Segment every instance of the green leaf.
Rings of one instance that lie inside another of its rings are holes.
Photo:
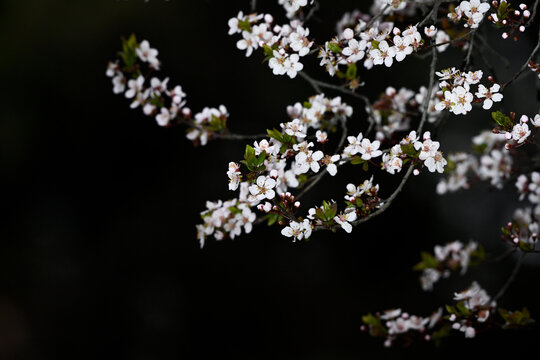
[[[271,58],[274,57],[273,53],[274,49],[271,47],[267,45],[264,45],[263,48],[264,53],[266,56]]]
[[[254,148],[249,145],[246,145],[244,157],[247,160],[255,156],[255,152]]]
[[[421,256],[422,260],[426,265],[426,267],[431,268],[436,268],[439,264],[439,263],[435,257],[429,253],[427,252],[421,252]]]
[[[267,214],[266,216],[268,220],[267,225],[270,226],[277,222],[282,217],[278,214],[277,214],[271,213],[273,214]]]
[[[337,43],[330,42],[328,46],[329,50],[336,53],[340,53],[342,49],[341,48]]]
[[[277,140],[280,142],[284,142],[283,139],[283,135],[279,130],[275,129],[267,129],[267,132],[268,136]]]
[[[362,166],[363,171],[368,171],[369,167],[369,164],[366,160]]]
[[[456,314],[458,313],[456,309],[452,306],[448,305],[445,305],[446,311],[450,314]]]
[[[456,308],[462,316],[467,317],[469,314],[469,310],[467,309],[462,301],[461,301],[456,304]]]
[[[491,113],[492,117],[497,124],[503,128],[507,129],[513,127],[513,124],[511,120],[508,116],[505,116],[502,112],[498,111]]]
[[[246,20],[239,20],[238,23],[238,28],[242,30],[250,32],[252,31],[251,26],[249,19],[244,19]]]
[[[449,325],[445,325],[439,329],[438,330],[433,332],[432,337],[433,340],[436,347],[439,347],[441,344],[443,339],[449,336],[451,332],[451,329]]]
[[[377,326],[380,322],[380,320],[376,317],[370,313],[361,317],[364,324],[373,326]]]
[[[349,80],[356,78],[357,72],[357,67],[355,63],[352,63],[348,65],[346,73],[346,78]]]
[[[356,165],[361,164],[365,162],[366,161],[362,159],[361,156],[357,155],[353,156],[353,157],[350,162],[351,164]]]

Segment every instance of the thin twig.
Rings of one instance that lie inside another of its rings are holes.
[[[251,11],[252,13],[256,11],[257,0],[251,0]]]
[[[521,66],[520,70],[507,82],[501,86],[501,92],[509,85],[519,77],[527,68],[529,63],[533,58],[536,54],[540,48],[540,27],[539,29],[538,38],[538,42],[525,63]]]
[[[218,134],[213,134],[213,137],[217,139],[232,140],[254,140],[266,137],[269,135],[265,134],[243,134],[225,133],[221,134],[217,133]]]
[[[516,263],[512,272],[510,276],[501,288],[498,293],[494,296],[493,301],[496,301],[502,297],[507,290],[508,288],[515,279],[524,259],[527,254],[527,253],[523,252]]]
[[[480,34],[477,35],[482,43],[483,47],[487,50],[498,59],[502,61],[504,66],[506,67],[510,66],[510,62],[506,56],[497,51],[491,46],[489,44],[486,39],[484,35]],[[484,52],[480,52],[481,55],[484,56]]]
[[[369,215],[363,218],[357,220],[351,223],[354,227],[355,226],[368,221],[386,211],[387,209],[395,199],[402,190],[404,186],[408,180],[412,172],[413,172],[414,166],[410,166],[401,181],[399,185],[396,189],[384,202],[382,206],[375,211]]]
[[[304,19],[304,22],[307,22],[314,16],[315,12],[319,10],[319,3],[318,1],[314,1],[313,6],[311,6],[310,10]]]
[[[436,0],[432,9],[428,14],[417,26],[418,29],[422,29],[421,28],[429,19],[433,19],[431,20],[434,21],[433,18],[435,18],[439,8],[442,1],[441,0]]]
[[[428,116],[429,104],[431,97],[434,85],[435,78],[435,74],[437,59],[437,52],[436,48],[432,48],[432,59],[430,69],[429,86],[427,90],[426,98],[424,99],[422,117],[420,123],[417,130],[417,134],[420,134],[426,121]]]
[[[487,263],[496,263],[506,258],[517,251],[517,248],[511,248],[509,249],[501,254],[500,254],[497,256],[486,260]]]
[[[370,28],[376,20],[377,20],[384,15],[385,11],[392,5],[388,4],[379,12],[379,13],[369,20],[366,24],[360,31],[361,32],[365,30]]]
[[[321,93],[321,87],[322,87],[338,91],[345,94],[355,97],[362,100],[366,106],[366,110],[368,114],[368,120],[370,123],[370,129],[375,121],[373,112],[370,101],[365,95],[357,93],[348,89],[344,87],[324,82],[313,78],[304,72],[297,73],[312,86],[317,92]]]
[[[531,15],[526,25],[525,26],[527,27],[529,26],[533,23],[533,19],[535,18],[537,12],[537,8],[540,1],[538,0],[536,0],[533,6],[533,10]]]
[[[463,66],[463,70],[467,70],[469,67],[472,54],[474,46],[474,40],[476,32],[474,33],[472,33],[468,43],[469,45],[468,49],[467,50],[467,54],[465,58]]]

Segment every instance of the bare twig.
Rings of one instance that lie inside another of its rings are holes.
[[[418,29],[422,29],[420,28],[430,19],[432,19],[432,21],[435,21],[438,10],[442,1],[441,0],[436,0],[432,9],[428,14],[417,26]]]
[[[463,70],[467,70],[469,67],[473,50],[474,46],[474,41],[476,32],[475,32],[473,33],[472,33],[468,43],[469,45],[468,49],[467,50],[467,54],[465,58],[463,66],[462,65]]]
[[[321,93],[321,87],[330,89],[335,90],[340,92],[360,99],[365,103],[366,107],[366,111],[368,114],[368,120],[370,124],[368,129],[368,133],[374,124],[375,119],[371,105],[370,101],[365,95],[357,93],[346,88],[342,86],[332,84],[321,81],[313,78],[303,71],[298,74],[311,85],[317,92]]]
[[[307,22],[314,16],[315,12],[319,10],[319,3],[318,1],[314,1],[313,6],[311,6],[310,10],[304,19],[304,22]]]
[[[410,166],[396,189],[384,202],[382,206],[372,213],[366,217],[357,220],[351,223],[354,227],[355,226],[368,221],[386,211],[391,204],[402,190],[404,186],[408,180],[413,171],[414,166]]]
[[[527,253],[523,252],[516,263],[512,272],[510,276],[501,288],[498,293],[494,296],[493,301],[496,301],[502,297],[507,290],[508,288],[515,279],[524,259],[527,254]]]
[[[213,137],[217,139],[232,140],[254,140],[266,137],[269,135],[265,134],[240,134],[228,133],[224,133],[222,134],[213,134]]]
[[[420,134],[426,121],[428,116],[429,106],[429,102],[430,102],[433,89],[435,80],[435,74],[437,59],[437,52],[436,48],[432,48],[432,59],[430,69],[429,86],[427,90],[426,98],[424,99],[422,117],[420,123],[417,130],[417,134]]]
[[[486,260],[487,263],[496,263],[506,258],[517,251],[517,248],[511,248],[497,256]]]
[[[391,5],[389,4],[387,4],[380,12],[368,21],[362,29],[360,29],[360,32],[370,28],[374,23],[377,20],[381,17],[383,16],[386,11]]]
[[[521,66],[520,70],[507,82],[501,86],[501,92],[509,85],[519,77],[527,68],[529,63],[533,58],[536,54],[540,48],[540,27],[539,29],[538,38],[538,42],[525,63]]]
[[[534,17],[535,18],[537,11],[538,5],[540,1],[540,0],[536,0],[533,6],[533,10],[531,15],[526,25],[525,25],[526,27],[530,26],[533,22]]]

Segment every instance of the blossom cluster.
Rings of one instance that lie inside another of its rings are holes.
[[[241,234],[243,229],[245,233],[251,233],[255,219],[256,221],[256,215],[251,209],[251,205],[247,199],[247,192],[244,186],[238,199],[234,199],[223,201],[212,202],[208,201],[206,204],[207,209],[201,213],[201,217],[204,223],[196,225],[197,233],[201,249],[205,244],[206,238],[212,235],[216,240],[222,240],[228,237],[232,239]]]
[[[278,3],[283,6],[286,12],[287,17],[290,18],[294,18],[300,10],[304,7],[308,5],[308,0],[278,0]],[[312,4],[314,0],[311,0],[310,3]]]
[[[130,109],[141,108],[145,115],[154,117],[158,125],[166,127],[180,124],[184,124],[188,126],[186,137],[198,145],[206,145],[210,139],[226,132],[226,125],[229,114],[225,106],[221,105],[217,108],[206,107],[200,112],[193,115],[191,110],[186,106],[186,95],[180,85],[173,86],[169,85],[169,78],[161,79],[155,76],[145,78],[143,65],[147,65],[149,72],[159,69],[161,63],[157,57],[159,51],[153,48],[146,39],[139,44],[133,34],[127,40],[123,40],[123,51],[120,55],[121,61],[109,62],[106,72],[107,77],[112,77],[113,93],[118,94],[123,93],[126,98],[131,100]]]
[[[483,102],[483,108],[487,110],[491,108],[494,102],[500,102],[504,96],[499,93],[500,85],[495,83],[489,88],[479,83],[483,75],[481,70],[475,71],[463,72],[453,67],[436,73],[440,80],[439,86],[441,90],[441,101],[434,107],[440,111],[447,109],[457,115],[464,115],[472,110],[472,104],[475,100],[474,96],[476,96],[476,102]],[[478,85],[477,91],[474,95],[470,85]]]
[[[422,261],[415,266],[413,270],[422,271],[420,281],[423,291],[433,291],[433,285],[441,279],[449,277],[452,271],[460,270],[462,275],[466,272],[470,264],[475,264],[484,259],[484,252],[482,247],[475,241],[471,241],[465,245],[465,244],[459,241],[455,241],[442,246],[437,244],[434,248],[434,255],[424,252],[422,254]]]
[[[274,18],[269,14],[255,14],[245,15],[240,11],[237,16],[229,20],[229,35],[242,34],[242,39],[237,42],[237,48],[246,51],[246,56],[249,57],[253,51],[260,48],[264,50],[269,66],[275,75],[287,75],[291,78],[296,77],[297,73],[303,69],[303,65],[300,61],[300,57],[307,56],[314,42],[309,39],[309,29],[302,26],[302,22],[298,20],[294,20],[282,26],[273,24]],[[299,6],[301,0],[296,0],[292,3],[286,1],[291,7],[293,3]]]
[[[530,118],[526,115],[522,115],[519,119],[519,121],[516,120],[516,114],[512,112],[507,116],[500,112],[493,112],[492,116],[498,126],[492,132],[503,135],[507,141],[506,140],[505,149],[510,149],[521,146],[533,140],[540,126],[540,115],[536,114],[534,118]],[[531,124],[534,126],[534,135],[528,125]]]
[[[421,163],[431,172],[437,172],[442,173],[448,161],[443,156],[442,152],[438,150],[440,146],[440,143],[431,139],[431,135],[429,131],[425,132],[423,136],[423,141],[420,141],[415,131],[411,131],[408,135],[401,140],[399,144],[394,145],[389,151],[383,155],[383,159],[382,168],[391,174],[400,173],[405,162],[409,161]]]
[[[392,141],[395,137],[396,133],[410,130],[410,124],[413,117],[419,115],[423,110],[424,101],[428,94],[428,89],[422,85],[417,93],[407,88],[402,87],[398,90],[390,85],[366,111],[372,118],[375,127],[377,140],[384,141]],[[440,113],[435,107],[439,101],[436,94],[438,88],[434,87],[428,104],[427,113],[427,121],[432,123],[440,118]]]
[[[382,314],[378,313],[374,315],[368,314],[362,318],[364,324],[361,329],[370,332],[372,336],[384,338],[384,347],[392,347],[398,340],[402,340],[404,343],[409,339],[416,337],[426,340],[430,340],[431,336],[427,333],[433,332],[433,330],[440,322],[442,318],[442,308],[440,308],[429,317],[423,317],[410,314],[399,309],[391,309],[386,311]]]
[[[338,122],[344,122],[352,113],[352,108],[341,101],[339,97],[330,99],[321,94],[312,97],[305,103],[288,106],[287,112],[291,120],[280,124],[280,130],[274,129],[268,131],[268,137],[254,142],[253,146],[247,145],[243,160],[239,162],[230,162],[228,167],[229,189],[233,191],[243,187],[248,190],[245,197],[250,204],[266,214],[269,221],[287,225],[282,231],[283,235],[298,240],[308,238],[311,233],[311,224],[309,220],[297,220],[295,213],[300,204],[288,190],[302,186],[308,177],[321,172],[323,168],[332,176],[336,175],[341,155],[325,153],[324,146],[329,141],[327,132],[322,129],[333,129]],[[314,149],[314,142],[307,140],[309,129],[317,129],[315,137],[323,148],[320,150]],[[341,215],[334,214],[339,220]]]
[[[470,287],[463,291],[454,294],[454,300],[459,301],[456,306],[447,308],[450,313],[448,319],[451,323],[452,329],[463,332],[466,338],[472,338],[476,336],[477,328],[488,320],[496,304],[487,293],[484,289],[481,288],[477,282],[473,282]]]
[[[332,77],[338,70],[338,65],[351,65],[363,60],[363,65],[366,69],[370,69],[375,65],[384,65],[390,68],[395,61],[400,62],[422,46],[425,42],[416,26],[409,26],[403,31],[389,22],[383,22],[375,21],[368,29],[364,29],[367,23],[360,18],[358,24],[353,28],[346,28],[339,36],[329,41],[320,49],[318,57],[321,58],[320,65],[325,67],[328,72]],[[433,26],[424,30],[428,38],[435,36],[438,31]],[[442,29],[441,36],[437,36],[436,42],[443,42],[447,40]]]
[[[525,196],[534,207],[519,208],[514,211],[513,218],[506,226],[502,228],[503,239],[524,251],[530,251],[534,250],[538,238],[540,222],[540,172],[534,171],[527,175],[523,174],[518,176],[515,185],[518,191],[520,200],[524,200]]]
[[[468,27],[473,29],[478,27],[482,21],[486,12],[491,8],[488,2],[484,2],[480,0],[471,0],[469,1],[461,1],[459,5],[455,7],[454,11],[449,12],[448,17],[451,21],[457,22],[461,20],[465,20],[464,27]]]
[[[478,155],[461,152],[454,153],[449,155],[449,163],[448,176],[439,182],[436,189],[437,193],[441,195],[450,192],[455,192],[461,189],[469,189],[473,180],[479,180],[489,182],[491,186],[500,189],[503,187],[504,183],[511,175],[512,168],[514,161],[511,153],[504,149],[506,140],[505,135],[486,130],[471,139],[474,149]]]

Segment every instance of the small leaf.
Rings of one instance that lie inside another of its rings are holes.
[[[330,42],[328,46],[329,50],[336,53],[340,53],[342,49],[341,48],[337,43]]]

